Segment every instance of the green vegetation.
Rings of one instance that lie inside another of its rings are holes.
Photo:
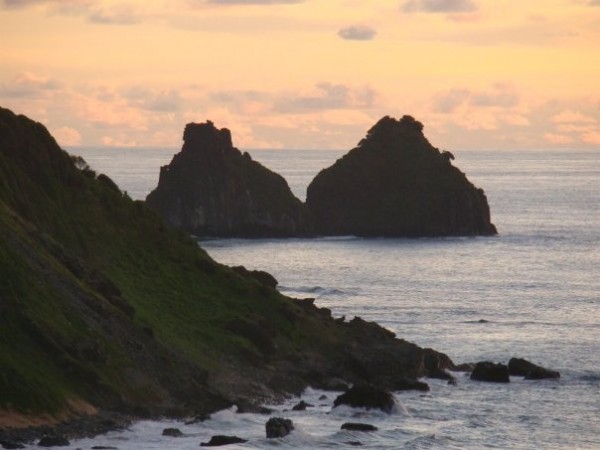
[[[97,176],[80,158],[73,158],[59,148],[44,126],[0,108],[0,303],[2,326],[0,332],[0,407],[29,412],[56,412],[65,406],[67,398],[82,398],[100,406],[120,408],[141,404],[178,403],[170,383],[195,376],[202,381],[209,373],[220,370],[224,356],[241,365],[262,358],[260,342],[280,353],[292,354],[311,340],[314,348],[331,346],[337,338],[315,339],[324,335],[317,320],[306,319],[301,333],[293,323],[304,311],[279,293],[212,261],[193,239],[179,231],[168,228],[143,203],[130,200],[104,175]],[[258,324],[267,324],[268,336],[252,336]],[[236,328],[236,321],[242,321],[241,331]]]
[[[82,401],[102,409],[130,412],[138,416],[163,414],[176,415],[210,411],[235,401],[297,391],[310,383],[322,383],[330,377],[343,377],[349,381],[382,380],[392,388],[399,377],[425,375],[425,362],[433,353],[396,339],[377,325],[358,320],[348,323],[333,320],[327,310],[320,310],[308,302],[293,301],[249,276],[214,262],[187,234],[167,227],[143,202],[133,201],[105,175],[96,175],[81,158],[72,157],[61,149],[43,126],[0,107],[0,411],[18,411],[29,414],[74,412],[69,405]],[[442,354],[443,367],[452,362]]]

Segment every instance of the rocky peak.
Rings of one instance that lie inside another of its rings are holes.
[[[366,137],[361,141],[361,145],[370,142],[384,142],[391,143],[396,142],[400,139],[418,138],[425,139],[423,133],[423,124],[412,117],[413,116],[405,115],[398,120],[389,116],[385,116],[378,121],[368,132]]]
[[[233,147],[231,133],[229,129],[225,128],[219,129],[214,126],[213,122],[208,120],[206,123],[190,123],[186,125],[183,136],[183,139],[188,148],[194,149],[229,148]]]

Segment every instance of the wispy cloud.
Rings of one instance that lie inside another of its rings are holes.
[[[301,3],[305,0],[208,0],[194,1],[192,0],[192,3],[201,3],[217,5],[265,5],[284,4],[288,4]]]
[[[91,23],[107,25],[131,25],[141,22],[141,17],[130,5],[113,5],[109,7],[104,7],[100,6],[101,1],[95,0],[0,0],[0,7],[7,9],[24,9],[37,6],[41,7],[51,16],[55,15],[64,16],[82,17]]]
[[[345,27],[339,30],[338,36],[346,40],[354,40],[363,41],[372,40],[376,36],[377,32],[376,30],[368,26],[364,25],[353,25],[351,26]]]
[[[444,93],[438,94],[434,99],[434,111],[437,113],[450,114],[456,111],[460,106],[465,105],[474,107],[489,108],[497,107],[504,108],[516,107],[519,103],[519,96],[512,86],[500,83],[496,83],[491,91],[474,91],[467,89],[453,89]]]
[[[91,0],[0,0],[0,7],[10,9],[23,9],[34,6],[39,5],[52,5],[67,8],[75,6],[89,6],[94,2]]]
[[[471,0],[406,0],[402,6],[402,11],[410,13],[416,12],[437,13],[459,13],[472,12],[477,10],[477,5]]]
[[[355,108],[367,108],[373,105],[377,93],[369,87],[355,88],[343,84],[325,83],[319,83],[314,91],[308,94],[280,94],[275,101],[274,108],[277,112],[284,113],[294,113],[311,112],[329,110]]]
[[[51,92],[57,91],[62,87],[61,83],[56,80],[29,72],[22,72],[11,80],[0,84],[0,94],[5,97],[12,98],[42,97]]]

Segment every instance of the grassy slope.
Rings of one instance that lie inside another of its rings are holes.
[[[35,412],[60,410],[68,397],[80,397],[103,403],[112,397],[96,395],[99,386],[133,402],[148,395],[157,382],[131,381],[126,375],[128,368],[140,374],[150,362],[136,360],[135,351],[127,347],[129,340],[139,340],[145,347],[144,334],[152,335],[158,352],[175,355],[199,373],[219,370],[223,355],[242,362],[261,357],[255,343],[244,334],[230,331],[232,321],[250,317],[251,322],[268,323],[270,339],[279,352],[292,354],[309,340],[313,346],[326,348],[335,342],[336,336],[327,336],[317,321],[305,317],[301,332],[289,318],[303,316],[302,310],[278,294],[215,263],[186,235],[164,227],[159,219],[141,203],[130,200],[105,178],[75,168],[69,156],[60,149],[44,127],[0,108],[0,306],[3,311],[0,335],[0,406]],[[77,348],[79,342],[87,342],[97,355],[85,357],[86,350]],[[134,329],[132,336],[119,336],[123,326]],[[131,306],[136,311],[131,319],[126,312]],[[100,378],[90,384],[89,378]]]
[[[14,410],[31,414],[64,412],[70,400],[81,400],[104,409],[129,411],[135,414],[181,414],[223,407],[229,400],[297,389],[332,377],[383,382],[392,389],[400,376],[424,376],[430,364],[443,368],[453,364],[445,355],[437,355],[396,339],[376,325],[358,321],[343,324],[306,302],[292,301],[275,291],[212,261],[187,234],[167,228],[143,203],[130,200],[106,177],[85,169],[79,170],[42,125],[0,107],[0,412]]]

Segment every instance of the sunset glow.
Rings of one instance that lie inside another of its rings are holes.
[[[218,126],[232,129],[235,145],[241,148],[351,148],[381,116],[411,114],[426,125],[425,133],[435,146],[450,149],[600,148],[600,0],[381,0],[375,1],[341,0],[0,0],[0,105],[45,123],[61,145],[179,147],[184,124],[210,119]]]

